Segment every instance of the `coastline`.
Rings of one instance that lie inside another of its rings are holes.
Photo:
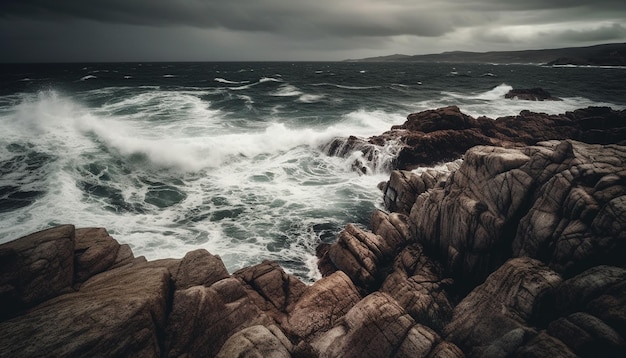
[[[626,112],[594,107],[556,116],[526,112],[497,120],[472,118],[451,107],[409,115],[407,122],[376,138],[346,140],[349,149],[367,151],[372,159],[388,139],[404,143],[388,182],[381,186],[388,212],[374,212],[369,232],[348,224],[333,244],[318,247],[319,265],[323,278],[308,286],[269,261],[229,274],[217,254],[197,249],[180,260],[147,261],[133,256],[128,245],[120,245],[102,229],[76,229],[69,225],[34,234],[0,246],[2,262],[2,311],[0,349],[15,356],[34,356],[46,351],[53,355],[234,356],[238,354],[284,356],[429,356],[584,355],[601,352],[614,357],[624,350],[624,306],[626,270],[622,256],[626,241]],[[464,156],[464,160],[452,173],[410,172],[416,165],[431,164]]]

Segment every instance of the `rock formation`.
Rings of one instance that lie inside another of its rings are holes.
[[[393,171],[388,182],[381,186],[389,212],[377,211],[372,215],[370,229],[349,223],[334,242],[318,248],[321,279],[308,286],[269,260],[230,274],[219,257],[204,250],[191,251],[184,258],[150,261],[134,257],[128,245],[121,245],[102,228],[76,229],[70,224],[35,233],[0,246],[0,356],[23,357],[48,356],[241,357],[622,357],[626,349],[626,146],[615,144],[591,144],[573,140],[552,140],[523,145],[495,132],[489,139],[499,146],[473,146],[460,161],[439,170]],[[558,117],[526,113],[503,121],[505,127],[530,134],[533,122],[576,122],[562,127],[583,138],[595,138],[597,126],[615,129],[605,140],[623,141],[618,130],[623,113],[601,109],[586,109]],[[472,119],[451,107],[414,116],[398,133],[408,138],[414,133],[459,132],[477,129],[485,119]]]
[[[389,147],[396,146],[397,155],[392,164],[395,169],[408,170],[454,160],[460,157],[470,148],[479,145],[499,146],[509,148],[533,145],[541,141],[570,139],[593,144],[626,144],[626,111],[617,111],[604,107],[591,107],[557,115],[552,115],[522,111],[518,116],[510,116],[493,119],[485,117],[474,118],[464,114],[455,106],[442,108],[410,114],[404,124],[396,126],[381,135],[365,139],[351,137],[347,139],[337,138],[323,148],[327,154],[345,157],[352,156],[355,152],[362,153],[361,157],[377,163],[380,159],[378,153],[390,151]],[[359,167],[367,167],[366,163],[360,162]]]
[[[559,101],[563,100],[557,97],[553,97],[549,92],[541,88],[533,88],[529,89],[513,89],[505,94],[505,98],[512,99],[526,100],[535,101],[546,101],[544,100],[553,101]]]

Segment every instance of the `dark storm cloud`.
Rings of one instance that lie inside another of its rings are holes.
[[[577,45],[592,41],[626,41],[623,29],[626,22],[626,6],[622,1],[599,0],[594,1],[486,0],[471,1],[459,0],[424,1],[414,0],[97,0],[0,0],[0,57],[0,61],[37,51],[34,47],[45,48],[47,53],[66,56],[71,52],[79,52],[78,44],[97,43],[89,54],[121,52],[129,56],[161,57],[167,48],[175,48],[182,59],[213,59],[225,57],[237,59],[276,58],[310,59],[316,52],[319,59],[328,59],[337,56],[355,57],[400,52],[411,54],[460,49],[471,50],[512,49],[520,47]],[[505,47],[493,48],[495,43]]]

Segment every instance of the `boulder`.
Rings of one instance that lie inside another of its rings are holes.
[[[327,331],[361,299],[357,289],[347,275],[343,271],[338,271],[317,281],[308,287],[293,306],[286,324],[287,328],[286,331],[301,339],[308,339],[310,335],[317,334]]]
[[[248,267],[235,272],[233,276],[241,280],[249,296],[260,309],[279,323],[283,322],[287,313],[291,311],[292,306],[300,298],[307,288],[307,285],[294,276],[285,272],[276,262],[269,261],[265,261],[260,264]]]
[[[314,339],[311,344],[315,353],[322,357],[427,357],[432,352],[459,352],[453,348],[449,347],[436,348],[441,341],[440,337],[428,327],[418,324],[396,303],[394,299],[385,293],[376,292],[366,297],[353,307],[348,312],[332,329]]]
[[[548,333],[564,342],[573,352],[583,357],[622,357],[626,348],[626,342],[617,332],[601,320],[589,314],[582,312],[578,312],[565,317],[560,318],[552,322],[548,327]]]
[[[616,111],[606,107],[591,107],[557,115],[522,111],[519,115],[502,117],[495,119],[485,117],[473,118],[464,114],[455,106],[441,108],[410,114],[404,124],[392,127],[390,131],[366,139],[354,137],[345,139],[335,138],[325,146],[325,152],[329,155],[349,157],[357,151],[361,153],[357,167],[364,168],[379,165],[383,156],[388,169],[411,170],[421,166],[427,166],[458,159],[469,149],[478,145],[484,145],[506,147],[521,147],[535,144],[542,141],[571,139],[593,144],[626,144],[626,110]],[[540,93],[528,95],[535,98],[543,98]]]
[[[75,231],[75,255],[74,277],[76,283],[81,283],[96,274],[111,268],[122,266],[130,263],[135,259],[132,251],[128,245],[121,245],[113,238],[108,233],[105,228],[80,228]]]
[[[439,265],[423,253],[421,245],[415,244],[404,249],[396,258],[394,264],[394,270],[385,280],[380,289],[381,292],[386,292],[396,300],[414,320],[431,328],[440,333],[452,317],[453,307],[445,289],[450,286],[452,280],[440,278],[442,270]]]
[[[136,265],[123,267],[96,275],[84,283],[79,291],[60,295],[30,309],[26,314],[0,323],[0,352],[4,355],[14,357],[57,356],[87,357],[100,356],[126,356],[149,357],[159,356],[163,353],[161,339],[166,325],[167,309],[171,302],[170,272],[168,268],[154,263],[140,263]]]
[[[534,322],[543,320],[545,315],[550,315],[549,304],[555,289],[561,282],[561,277],[539,261],[529,258],[516,258],[508,261],[486,279],[483,284],[477,287],[454,308],[452,320],[444,329],[446,339],[452,342],[471,355],[479,356],[490,351],[512,353],[538,333],[533,329]]]
[[[176,280],[176,289],[181,290],[200,285],[209,287],[214,283],[220,280],[230,277],[230,276],[220,257],[211,254],[207,251],[203,249],[199,249],[187,253],[183,258],[181,262],[178,270],[175,276]]]
[[[275,326],[266,327],[261,325],[246,328],[234,334],[226,341],[215,358],[229,358],[233,357],[246,358],[290,358],[293,348],[290,341],[287,339],[279,328]]]
[[[329,259],[337,269],[344,271],[357,286],[366,291],[376,289],[382,282],[388,270],[397,251],[405,244],[403,237],[407,231],[403,226],[401,218],[392,219],[397,225],[390,223],[383,226],[392,233],[389,239],[358,228],[352,224],[348,224],[339,235],[338,240],[329,247],[327,254]],[[382,230],[383,224],[377,227]]]
[[[557,142],[543,142],[537,147],[530,147],[527,152],[533,157],[526,170],[534,179],[536,191],[532,194],[529,211],[520,221],[512,247],[513,256],[527,256],[539,258],[566,277],[571,277],[591,267],[602,264],[619,266],[623,261],[622,252],[626,252],[626,147],[592,145],[569,141]]]
[[[203,286],[195,286],[185,289],[175,291],[172,308],[167,327],[167,336],[165,342],[167,357],[213,357],[218,353],[226,341],[234,334],[246,328],[259,325],[270,326],[275,322],[259,309],[249,297],[240,280],[232,277],[218,281],[209,287]]]
[[[0,320],[16,315],[25,309],[66,292],[72,291],[74,272],[74,265],[75,229],[73,225],[64,225],[31,234],[22,238],[0,245]]]

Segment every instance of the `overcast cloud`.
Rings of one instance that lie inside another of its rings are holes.
[[[481,51],[568,47],[613,42],[626,42],[626,5],[624,1],[526,0],[433,1],[407,0],[220,0],[0,0],[0,62],[46,61],[249,60],[338,60],[399,53],[418,54],[457,50]]]

